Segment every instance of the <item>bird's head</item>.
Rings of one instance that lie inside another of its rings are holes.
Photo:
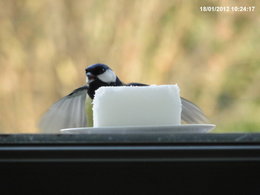
[[[90,84],[94,82],[101,82],[108,85],[116,82],[117,78],[116,74],[114,73],[110,67],[104,64],[94,64],[89,66],[84,70],[86,71],[87,83]]]
[[[99,87],[106,86],[118,86],[122,85],[122,83],[118,78],[116,75],[109,66],[106,66],[108,65],[97,63],[99,64],[94,64],[89,66],[85,69],[86,73],[86,78],[88,85],[88,94],[93,100],[95,92]]]

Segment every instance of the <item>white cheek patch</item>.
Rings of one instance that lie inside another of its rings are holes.
[[[107,69],[109,70],[107,70],[103,73],[97,76],[98,78],[99,79],[104,82],[107,83],[117,82],[116,81],[116,77],[115,73],[111,70]]]
[[[92,80],[94,79],[89,80],[87,76],[86,78],[86,83],[88,84],[94,81]]]

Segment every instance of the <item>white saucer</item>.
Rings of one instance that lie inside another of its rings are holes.
[[[60,129],[61,133],[72,134],[164,134],[185,133],[206,133],[215,128],[217,126],[213,124],[185,124],[183,125],[159,126],[134,126],[114,127],[90,127],[74,128]]]

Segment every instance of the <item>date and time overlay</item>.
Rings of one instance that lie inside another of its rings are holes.
[[[255,0],[201,0],[201,4],[202,3],[205,5],[200,4],[199,9],[202,12],[216,12],[235,13],[255,13],[257,10],[258,12],[256,2]]]

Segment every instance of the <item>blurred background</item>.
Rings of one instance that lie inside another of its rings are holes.
[[[85,67],[98,62],[110,65],[120,78],[127,83],[133,81],[153,84],[172,84],[177,83],[180,87],[182,96],[194,102],[200,106],[213,123],[217,125],[215,132],[249,132],[260,131],[260,22],[259,1],[249,0],[162,0],[31,0],[0,0],[0,121],[0,133],[39,133],[37,126],[40,117],[49,107],[53,103],[76,88],[85,84]],[[256,6],[255,12],[200,12],[200,6],[216,6]]]

